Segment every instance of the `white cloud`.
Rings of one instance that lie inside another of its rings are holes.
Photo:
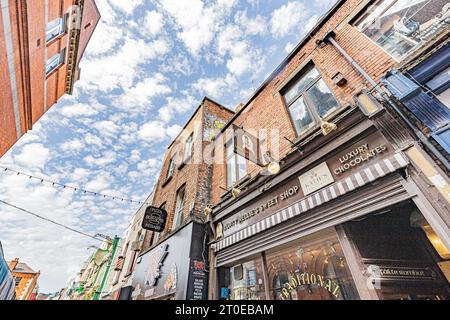
[[[99,58],[85,59],[82,63],[82,71],[79,86],[88,90],[99,90],[105,92],[109,92],[115,89],[126,89],[131,87],[139,74],[135,71],[139,69],[139,66],[164,55],[170,50],[170,45],[166,39],[159,39],[149,42],[139,39],[128,38],[124,38],[124,44],[111,55]]]
[[[102,19],[99,23],[89,42],[87,49],[87,54],[92,55],[98,55],[106,53],[110,51],[119,41],[123,36],[123,30],[118,27],[108,24]]]
[[[50,150],[40,143],[32,143],[30,144],[26,144],[22,149],[20,153],[14,156],[14,160],[21,164],[23,166],[27,167],[31,167],[43,169],[49,160],[50,158]]]
[[[98,114],[97,110],[96,110],[90,105],[83,103],[78,103],[71,105],[65,106],[62,108],[58,109],[59,111],[63,116],[70,117],[90,116]]]
[[[164,16],[160,13],[154,10],[152,11],[147,12],[146,17],[145,15],[143,26],[145,34],[149,35],[150,37],[154,37],[161,33],[163,29],[164,25]]]
[[[197,102],[195,97],[191,95],[181,97],[168,97],[166,101],[166,105],[160,108],[158,112],[159,112],[159,117],[166,123],[170,121],[175,114],[183,114],[189,111],[192,111],[195,107]]]
[[[232,75],[228,75],[224,78],[219,77],[215,78],[201,78],[195,82],[192,86],[195,90],[199,92],[200,94],[209,96],[214,99],[218,99],[222,97],[225,92],[232,91],[232,89],[236,84],[236,80]]]
[[[85,144],[79,139],[75,139],[73,140],[67,141],[62,144],[61,145],[61,150],[65,151],[66,152],[77,151],[81,151],[85,146]]]
[[[143,4],[143,0],[125,0],[127,1],[121,0],[108,0],[112,3],[111,4],[118,8],[125,13],[129,15],[133,13],[133,12],[139,5]]]
[[[286,53],[289,53],[295,48],[296,44],[289,42],[285,45],[284,51],[285,50]]]
[[[301,22],[305,17],[306,10],[305,5],[301,2],[289,2],[273,12],[271,18],[271,31],[273,35],[279,37],[283,37],[295,30],[299,30],[302,26]]]
[[[267,22],[265,18],[261,15],[257,15],[253,18],[249,18],[247,15],[247,10],[243,11],[238,11],[235,16],[235,21],[244,31],[246,35],[264,35],[267,30]]]
[[[151,121],[142,125],[139,130],[138,133],[139,138],[148,142],[148,143],[159,142],[168,138],[173,139],[178,135],[182,128],[178,125],[167,126],[164,122],[158,121]]]
[[[125,108],[128,110],[135,108],[136,109],[148,108],[148,105],[153,97],[164,95],[170,93],[171,91],[170,87],[166,83],[167,79],[161,74],[159,73],[144,79],[138,83],[133,87],[125,91],[124,95],[121,96],[120,101],[120,108]]]

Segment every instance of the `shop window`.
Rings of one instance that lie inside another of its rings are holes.
[[[445,5],[449,2],[446,0],[378,0],[372,5],[366,8],[357,19],[354,24],[356,28],[376,43],[395,58],[400,60],[423,43],[429,40],[449,26],[447,19],[449,7]]]
[[[329,115],[334,111],[339,108],[339,104],[313,64],[309,64],[294,81],[282,92],[285,102],[298,135],[302,134],[321,122],[321,120]]]
[[[220,271],[220,277],[221,281],[220,286],[220,298],[224,300],[266,300],[263,272],[263,266],[261,258],[257,259],[233,266],[229,268],[225,268]]]
[[[177,193],[176,207],[172,226],[172,230],[174,230],[181,225],[183,218],[183,212],[185,204],[186,190],[185,186],[182,186]]]
[[[183,162],[185,162],[189,161],[192,156],[193,152],[193,134],[191,134],[188,138],[185,143],[185,147],[184,151]]]
[[[281,300],[351,300],[359,298],[356,290],[336,233],[332,230],[326,230],[308,238],[300,239],[293,244],[268,252],[266,257],[269,282],[270,299]]]
[[[65,49],[64,49],[59,53],[55,54],[54,56],[47,60],[46,65],[46,74],[47,76],[55,70],[64,63],[65,59]]]
[[[65,33],[66,29],[66,16],[63,16],[65,17],[55,19],[48,23],[47,22],[46,29],[46,41],[47,43]]]
[[[236,154],[234,151],[234,140],[230,139],[226,145],[226,165],[227,183],[227,187],[229,188],[233,187],[234,184],[238,182],[246,176],[247,172],[246,159],[240,155]]]
[[[363,274],[371,278],[380,299],[391,300],[441,300],[450,298],[449,272],[448,268],[450,255],[448,250],[417,208],[411,203],[407,203],[391,208],[388,212],[366,216],[358,221],[354,221],[344,224],[346,235],[354,243],[363,264]]]

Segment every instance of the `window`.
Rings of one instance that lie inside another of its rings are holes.
[[[170,160],[166,179],[168,179],[172,177],[175,169],[175,157],[177,156],[173,156]]]
[[[436,94],[438,99],[445,105],[450,109],[450,67],[447,67],[446,69],[439,73],[426,83],[427,87],[428,87]]]
[[[47,60],[46,67],[46,74],[47,76],[52,72],[55,70],[64,63],[65,57],[65,49],[64,49],[59,53],[55,54],[54,56]]]
[[[302,134],[313,127],[339,107],[339,103],[335,98],[315,67],[311,64],[291,83],[283,93],[285,101],[298,135]]]
[[[227,187],[230,188],[237,182],[246,176],[247,172],[246,163],[246,159],[240,155],[236,154],[234,151],[234,139],[231,139],[226,146],[226,159],[227,183]]]
[[[21,277],[17,277],[13,280],[15,280],[15,286],[18,287],[22,279]]]
[[[220,273],[220,284],[221,290],[220,295],[220,299],[225,300],[266,300],[262,259],[256,259],[229,268],[225,268],[219,271]]]
[[[46,41],[47,43],[65,33],[66,25],[66,19],[64,16],[63,18],[59,18],[55,19],[47,24],[46,29]]]
[[[183,162],[187,162],[192,157],[193,151],[193,134],[191,134],[187,140],[186,139],[184,153]]]
[[[183,211],[185,204],[185,193],[186,189],[184,185],[183,187],[181,187],[177,193],[176,205],[175,210],[173,222],[172,226],[172,230],[174,230],[181,225],[183,218]]]
[[[423,42],[427,41],[445,29],[449,24],[445,22],[447,11],[443,6],[448,2],[440,0],[378,0],[361,14],[354,24],[354,26],[398,60],[400,60]]]

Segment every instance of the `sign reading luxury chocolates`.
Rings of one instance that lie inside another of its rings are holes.
[[[367,162],[378,155],[386,152],[388,148],[385,144],[380,144],[373,147],[370,146],[368,142],[357,147],[353,150],[347,153],[339,158],[341,165],[334,170],[335,175],[340,175],[347,171],[348,171],[355,167]]]
[[[145,214],[142,223],[142,228],[146,230],[150,230],[156,232],[161,232],[164,230],[167,218],[167,214],[166,210],[150,206],[146,209]]]

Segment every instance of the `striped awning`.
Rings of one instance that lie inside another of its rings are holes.
[[[243,229],[220,240],[216,243],[215,250],[217,252],[246,239],[252,236],[286,221],[346,194],[362,187],[376,180],[407,166],[409,162],[404,154],[400,152],[394,155],[378,161],[371,165],[357,172],[343,180],[335,183],[315,193],[308,196],[286,208],[283,209],[271,215],[266,218]]]

